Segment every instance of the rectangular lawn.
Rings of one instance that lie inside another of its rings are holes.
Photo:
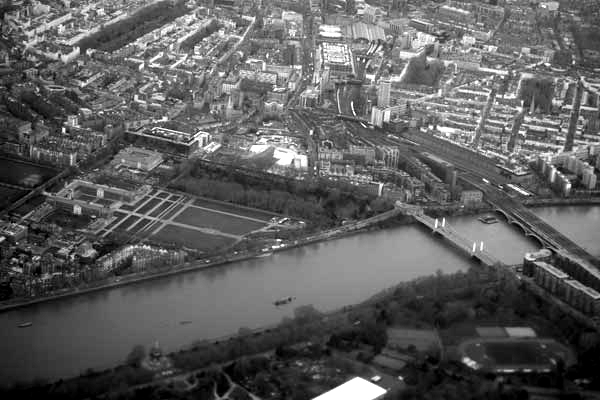
[[[145,218],[139,222],[132,228],[129,231],[129,232],[134,233],[138,233],[141,231],[148,225],[152,222],[152,220]]]
[[[176,222],[184,223],[190,225],[215,229],[227,233],[241,235],[260,228],[264,226],[264,224],[253,221],[209,211],[208,211],[190,206],[175,218]]]
[[[206,199],[196,199],[193,204],[195,205],[216,210],[244,216],[261,220],[268,221],[274,217],[282,217],[280,215],[266,211],[255,209],[251,209],[238,206],[234,204],[230,204],[213,201]]]
[[[184,204],[179,204],[172,209],[167,212],[162,218],[164,220],[171,218],[174,215],[180,210],[184,207]]]
[[[171,225],[167,225],[151,238],[165,243],[174,243],[185,246],[190,248],[194,248],[206,251],[212,250],[229,245],[233,243],[233,239],[215,235],[211,235],[190,229]]]
[[[119,230],[125,230],[135,223],[138,219],[139,221],[139,217],[131,215],[125,219],[116,229]]]
[[[151,213],[149,215],[153,217],[157,217],[169,207],[173,205],[173,202],[167,201],[165,201],[156,209]]]
[[[135,212],[142,214],[145,214],[161,202],[161,200],[159,199],[153,198],[147,203]]]

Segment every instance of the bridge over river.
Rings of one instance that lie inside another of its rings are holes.
[[[483,192],[486,199],[497,211],[505,216],[509,223],[519,226],[524,232],[528,236],[534,237],[544,246],[556,251],[566,252],[579,259],[598,267],[600,264],[599,260],[556,229],[544,221],[532,212],[520,202],[514,199],[498,188],[489,184],[484,183],[480,178],[470,174],[463,174],[460,178]]]
[[[397,203],[396,209],[400,210],[403,214],[412,216],[418,222],[432,230],[432,233],[439,235],[470,256],[478,260],[484,265],[489,266],[502,265],[503,263],[484,249],[483,242],[472,241],[464,237],[455,230],[443,219],[435,219],[423,213],[422,207],[405,204]]]

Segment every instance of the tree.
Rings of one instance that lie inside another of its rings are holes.
[[[135,367],[139,366],[141,362],[145,357],[146,355],[146,351],[144,346],[142,345],[135,345],[127,356],[126,361],[127,364]]]
[[[313,305],[304,305],[298,307],[294,309],[294,314],[295,322],[300,323],[305,323],[310,322],[319,318],[321,313],[315,309]]]

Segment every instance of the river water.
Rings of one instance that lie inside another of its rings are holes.
[[[310,304],[323,311],[359,302],[381,290],[397,283],[433,273],[439,269],[446,273],[467,269],[473,264],[469,259],[421,226],[411,225],[381,231],[366,233],[278,253],[270,257],[246,261],[202,271],[197,271],[76,297],[68,298],[15,310],[0,315],[0,383],[31,380],[38,377],[50,380],[77,374],[88,368],[100,369],[110,367],[123,360],[135,344],[150,346],[157,339],[166,351],[172,351],[204,338],[211,338],[237,332],[240,327],[254,328],[279,322],[284,316],[292,315],[294,306]],[[519,230],[504,223],[486,225],[471,216],[450,218],[449,222],[467,238],[484,242],[486,249],[506,263],[513,264],[520,262],[524,252],[538,248],[537,243],[525,237]],[[592,209],[573,209],[567,213],[565,227],[580,229],[589,221],[589,212],[600,215],[600,208]],[[296,303],[276,309],[271,303],[282,296],[296,296]],[[537,209],[542,217],[555,218],[551,211]],[[32,321],[34,326],[24,329],[16,326],[25,321]],[[589,233],[596,230],[597,224],[586,228]],[[190,320],[190,324],[180,325],[183,320]],[[600,253],[600,246],[596,240],[596,250]]]

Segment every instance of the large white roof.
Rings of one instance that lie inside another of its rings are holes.
[[[379,386],[359,377],[355,377],[341,385],[313,399],[314,400],[375,400],[381,398],[387,391]]]

